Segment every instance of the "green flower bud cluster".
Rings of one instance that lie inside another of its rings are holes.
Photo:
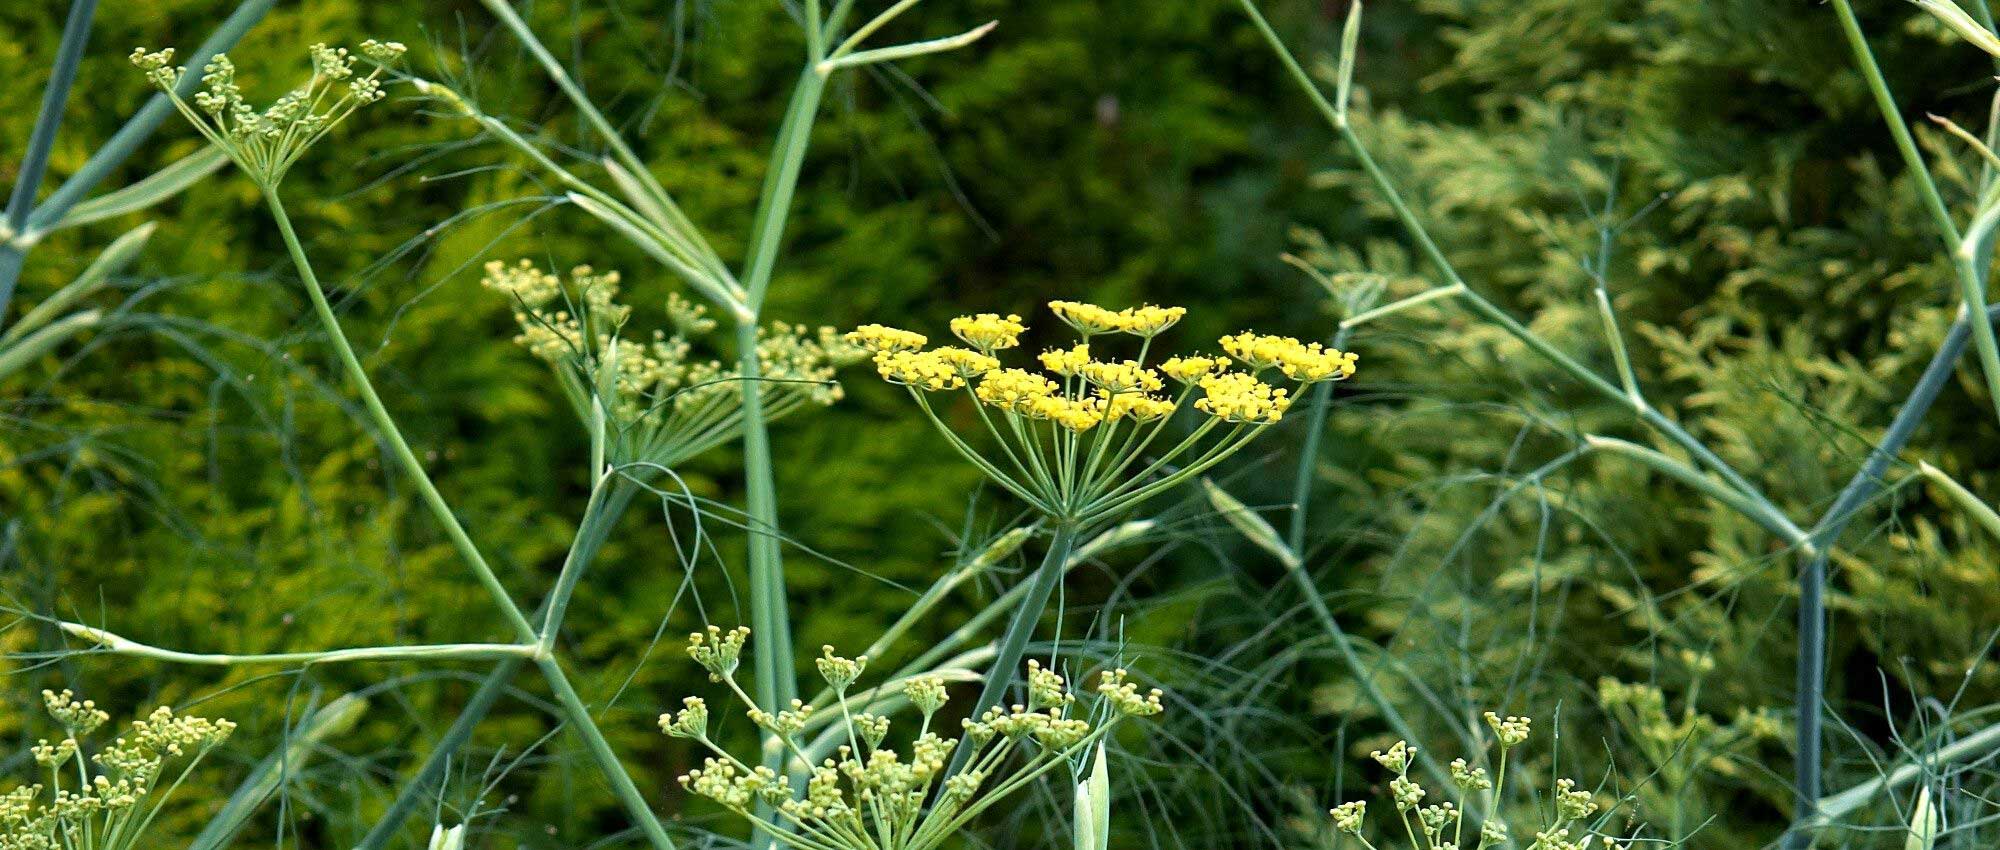
[[[827,646],[814,666],[829,688],[822,702],[795,701],[777,713],[762,710],[733,678],[748,630],[711,627],[690,637],[688,654],[741,701],[751,722],[782,744],[808,779],[801,795],[769,768],[735,756],[710,737],[708,703],[689,696],[679,711],[659,717],[660,728],[669,736],[695,741],[711,752],[702,765],[679,778],[683,787],[745,818],[755,818],[758,804],[768,805],[784,830],[770,829],[781,843],[806,850],[931,850],[952,841],[966,821],[1049,771],[1068,764],[1126,718],[1160,713],[1160,691],[1140,692],[1125,670],[1108,671],[1099,678],[1096,723],[1073,714],[1077,701],[1061,675],[1035,662],[1028,663],[1028,703],[996,708],[961,722],[958,738],[947,738],[932,729],[934,717],[950,700],[944,677],[928,673],[856,692],[869,659],[839,655]],[[904,703],[920,715],[913,736],[892,745],[892,716]],[[972,748],[963,768],[951,770],[952,758],[960,747]]]
[[[384,98],[380,77],[407,51],[401,43],[369,40],[362,43],[359,58],[345,49],[315,43],[309,49],[311,76],[260,111],[245,100],[233,61],[225,54],[217,54],[203,67],[202,90],[195,93],[190,104],[178,91],[187,70],[172,64],[174,52],[171,48],[155,51],[135,47],[129,59],[153,85],[162,90],[197,130],[226,153],[260,187],[273,190],[302,155],[359,108]],[[364,74],[357,74],[356,62],[364,56],[373,67]]]
[[[1511,830],[1505,820],[1503,806],[1509,753],[1529,739],[1533,720],[1520,716],[1503,716],[1490,712],[1483,715],[1491,735],[1496,763],[1493,773],[1460,757],[1449,764],[1449,795],[1457,798],[1426,803],[1433,793],[1409,775],[1419,750],[1402,740],[1369,756],[1391,775],[1388,787],[1395,811],[1395,826],[1380,828],[1384,835],[1371,837],[1365,822],[1367,806],[1365,801],[1348,801],[1328,810],[1334,830],[1358,838],[1364,847],[1377,850],[1376,840],[1403,838],[1413,850],[1497,850],[1508,845]],[[1547,793],[1548,805],[1539,828],[1526,832],[1534,837],[1527,850],[1579,850],[1626,846],[1623,839],[1600,832],[1601,820],[1592,820],[1601,809],[1596,792],[1579,789],[1573,779],[1557,778]],[[1479,814],[1474,845],[1464,845],[1468,813]]]
[[[82,740],[109,720],[109,714],[67,690],[42,692],[46,712],[64,732],[60,740],[39,740],[29,752],[47,774],[50,784],[29,784],[0,794],[0,850],[130,850],[143,845],[145,831],[171,794],[203,756],[226,741],[236,726],[229,721],[176,715],[167,707],[159,707],[93,756],[85,757]],[[176,777],[162,776],[170,762],[182,760]],[[75,780],[76,787],[65,787],[66,776]]]

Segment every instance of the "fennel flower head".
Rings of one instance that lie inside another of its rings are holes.
[[[1049,309],[1078,336],[1074,345],[1041,352],[1037,369],[1003,366],[998,352],[1017,347],[1026,328],[1019,315],[980,314],[952,319],[949,330],[964,344],[930,347],[924,334],[880,325],[863,325],[848,338],[871,352],[880,377],[905,388],[956,449],[996,482],[1055,520],[1082,526],[1110,517],[1214,466],[1285,415],[1304,386],[1352,377],[1357,356],[1315,343],[1246,331],[1220,338],[1221,355],[1174,355],[1154,364],[1155,340],[1185,317],[1185,308],[1149,305],[1115,310],[1078,301],[1053,301]],[[963,392],[977,412],[985,434],[961,434],[938,415],[938,395]],[[1183,430],[1173,425],[1185,409],[1198,419]]]
[[[116,740],[87,756],[84,740],[109,720],[109,714],[66,690],[42,692],[44,707],[64,733],[58,740],[40,739],[28,752],[48,778],[48,784],[28,784],[0,794],[0,850],[124,850],[153,845],[143,835],[175,790],[203,757],[226,741],[235,728],[234,722],[175,714],[165,706],[130,724]],[[66,777],[75,781],[74,787],[66,787]]]
[[[488,262],[480,284],[510,300],[519,330],[514,341],[551,366],[563,391],[585,427],[603,426],[608,460],[615,463],[649,463],[669,467],[740,434],[742,392],[738,368],[708,356],[717,324],[705,307],[674,292],[663,305],[664,324],[634,339],[627,334],[634,310],[620,301],[622,276],[580,264],[563,277],[524,259],[516,263]],[[757,344],[765,419],[776,419],[806,407],[831,405],[844,395],[835,375],[838,367],[859,361],[865,354],[831,327],[810,328],[776,321],[759,329]]]
[[[813,703],[796,700],[776,714],[760,709],[733,677],[750,630],[710,628],[690,636],[687,654],[742,705],[750,722],[773,735],[808,776],[804,788],[795,788],[778,771],[731,753],[710,738],[711,708],[702,697],[687,697],[678,711],[659,716],[660,728],[670,736],[695,741],[712,755],[678,779],[682,786],[761,826],[778,841],[800,850],[929,850],[953,842],[964,823],[1050,771],[1075,762],[1126,720],[1160,714],[1163,708],[1159,689],[1141,689],[1122,668],[1100,672],[1086,708],[1070,689],[1064,676],[1031,660],[1026,671],[1027,703],[992,709],[961,721],[951,735],[935,720],[950,698],[944,677],[922,674],[857,690],[869,658],[843,657],[827,646],[815,664],[827,688]],[[900,704],[917,716],[893,724],[889,714]],[[770,806],[776,825],[755,812],[759,803]],[[963,747],[972,753],[954,768],[953,754]],[[914,727],[897,733],[891,727],[903,724]]]
[[[1511,828],[1504,818],[1494,815],[1505,788],[1510,754],[1529,739],[1532,719],[1486,712],[1484,716],[1489,732],[1490,751],[1479,754],[1478,765],[1461,758],[1452,760],[1448,769],[1449,788],[1428,788],[1410,776],[1419,750],[1402,740],[1369,756],[1389,774],[1387,803],[1395,810],[1388,826],[1378,827],[1386,837],[1423,836],[1424,846],[1492,850],[1508,846],[1516,834],[1527,840],[1527,850],[1618,850],[1637,846],[1636,842],[1598,831],[1608,818],[1594,816],[1604,809],[1592,791],[1580,789],[1572,779],[1557,778],[1548,792],[1549,807],[1536,807],[1540,820]],[[1348,801],[1329,810],[1334,830],[1361,838],[1367,847],[1367,801]],[[1470,836],[1466,834],[1464,812],[1468,808],[1489,813]]]
[[[218,53],[204,66],[200,89],[188,102],[179,91],[187,70],[173,64],[174,50],[135,48],[129,59],[211,143],[218,147],[263,189],[274,189],[297,160],[356,110],[385,97],[380,77],[407,52],[403,43],[369,40],[362,43],[358,56],[347,49],[315,44],[309,48],[311,72],[306,80],[259,111],[245,101],[234,64],[226,54]],[[372,66],[363,73],[355,64],[363,58]]]

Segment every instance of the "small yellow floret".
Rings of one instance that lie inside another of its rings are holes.
[[[1158,373],[1132,360],[1116,362],[1103,362],[1093,361],[1085,363],[1080,371],[1087,381],[1112,393],[1121,393],[1134,390],[1150,392],[1161,390],[1164,384]]]
[[[962,388],[966,383],[955,366],[946,358],[934,352],[892,350],[879,352],[873,357],[878,373],[887,381],[929,391],[942,391]]]
[[[1058,390],[1057,384],[1041,375],[1021,369],[1008,368],[989,372],[984,375],[975,391],[979,400],[989,405],[1024,413],[1038,399],[1054,395]]]
[[[1239,423],[1269,424],[1278,422],[1289,407],[1291,400],[1288,390],[1274,388],[1245,373],[1225,373],[1202,378],[1200,384],[1205,396],[1195,402],[1197,408],[1227,422]]]
[[[1086,336],[1120,331],[1122,323],[1118,312],[1090,303],[1057,300],[1049,302],[1049,307],[1059,318]]]
[[[1019,336],[1026,330],[1019,315],[1002,316],[992,313],[982,313],[971,316],[964,316],[952,319],[949,324],[952,332],[968,344],[983,352],[1016,347],[1019,343]]]
[[[1161,364],[1160,370],[1181,383],[1194,383],[1202,378],[1221,371],[1227,365],[1221,358],[1201,356],[1173,357]]]
[[[1045,369],[1065,377],[1072,377],[1080,373],[1085,366],[1090,363],[1090,348],[1086,342],[1067,349],[1060,349],[1043,352],[1039,358]]]
[[[927,337],[921,334],[878,324],[863,324],[847,335],[848,341],[861,346],[874,353],[891,352],[907,352],[919,350],[928,342]]]

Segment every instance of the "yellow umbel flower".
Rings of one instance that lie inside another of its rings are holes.
[[[1134,391],[1152,392],[1161,390],[1164,385],[1158,373],[1132,360],[1114,362],[1091,361],[1084,364],[1080,370],[1083,377],[1089,382],[1111,393]]]
[[[999,362],[996,358],[980,352],[954,347],[940,347],[928,353],[951,367],[960,378],[969,380],[980,376],[999,368]]]
[[[601,433],[607,460],[620,463],[639,462],[668,467],[740,434],[742,386],[735,368],[694,357],[696,346],[717,327],[703,309],[675,293],[665,301],[666,326],[634,339],[623,336],[635,311],[618,300],[622,275],[579,264],[566,276],[544,271],[527,259],[517,263],[489,262],[481,285],[510,298],[520,330],[514,340],[551,366],[579,421]],[[762,368],[764,415],[771,421],[809,405],[830,405],[844,396],[836,377],[837,368],[859,361],[866,354],[834,329],[776,322],[756,330],[755,352]]]
[[[1194,403],[1197,408],[1225,422],[1240,423],[1277,423],[1289,407],[1291,399],[1288,390],[1274,388],[1245,373],[1224,373],[1203,378],[1199,384],[1205,396]]]
[[[1245,332],[1224,336],[1218,341],[1226,352],[1254,370],[1261,370],[1275,366],[1286,356],[1302,345],[1294,338]]]
[[[1227,364],[1220,358],[1200,356],[1171,357],[1161,365],[1160,370],[1181,383],[1192,384],[1209,375],[1222,371]]]
[[[1097,305],[1080,302],[1058,300],[1049,302],[1048,306],[1060,319],[1085,336],[1117,332],[1122,329],[1122,323],[1118,313]]]
[[[890,350],[877,353],[873,359],[878,371],[884,379],[894,383],[934,392],[956,389],[965,386],[965,379],[948,359],[935,352]]]
[[[915,351],[921,349],[928,341],[927,337],[918,333],[877,324],[863,324],[847,335],[848,341],[861,346],[872,353],[895,351]]]
[[[984,313],[954,319],[951,330],[972,348],[921,349],[922,335],[875,325],[863,326],[849,338],[876,351],[877,369],[886,380],[910,387],[913,398],[958,452],[995,482],[1065,526],[1083,527],[1130,508],[1207,471],[1285,415],[1301,386],[1352,375],[1355,356],[1290,338],[1246,332],[1223,338],[1224,348],[1253,367],[1249,372],[1228,373],[1233,361],[1220,356],[1182,355],[1149,366],[1157,335],[1186,317],[1184,308],[1148,305],[1120,310],[1074,301],[1054,301],[1049,307],[1084,339],[1037,355],[1042,370],[1003,368],[995,352],[1017,345],[1024,328],[1018,316]],[[965,389],[994,450],[981,448],[937,409],[930,393]],[[1093,351],[1120,345],[1107,334],[1136,335],[1134,359],[1092,359]],[[1162,439],[1184,406],[1208,414],[1193,421],[1189,433]],[[1298,383],[1281,389],[1278,375]],[[1180,386],[1167,389],[1169,376]]]
[[[976,315],[958,317],[951,320],[949,326],[954,334],[979,351],[989,353],[996,350],[1012,348],[1019,344],[1019,337],[1026,329],[1018,315],[1001,316],[993,313],[981,313]]]
[[[1095,399],[1073,399],[1058,395],[1038,397],[1028,405],[1027,414],[1033,418],[1047,420],[1073,433],[1085,433],[1105,421],[1104,412]]]
[[[1064,377],[1073,377],[1079,374],[1090,361],[1090,347],[1088,343],[1081,343],[1067,349],[1059,349],[1043,352],[1038,359],[1047,370]]]
[[[1258,334],[1246,331],[1241,333],[1222,337],[1220,343],[1228,353],[1255,371],[1276,367],[1289,378],[1311,384],[1323,380],[1343,380],[1355,373],[1357,355],[1325,347],[1319,343],[1303,343],[1292,337]]]
[[[1097,399],[1103,407],[1105,419],[1113,423],[1126,418],[1138,422],[1150,422],[1168,416],[1177,408],[1171,400],[1148,394],[1132,393],[1109,393],[1100,389]]]
[[[787,752],[802,753],[817,745],[804,727],[815,716],[828,721],[827,732],[841,743],[828,749],[798,787],[765,766],[752,767],[709,735],[711,713],[726,710],[697,697],[684,698],[681,711],[658,718],[663,733],[691,741],[715,755],[678,778],[688,792],[711,799],[739,817],[767,823],[751,809],[762,802],[795,829],[778,841],[797,850],[934,850],[966,843],[957,837],[962,825],[1048,773],[1064,769],[1095,749],[1122,724],[1161,714],[1164,708],[1160,689],[1141,689],[1124,670],[1100,671],[1095,690],[1075,694],[1063,678],[1031,661],[1025,672],[1030,694],[1024,705],[993,706],[952,725],[954,738],[930,720],[948,700],[946,680],[933,674],[904,678],[901,691],[922,716],[919,726],[862,710],[872,704],[849,690],[861,688],[862,659],[844,659],[827,647],[818,665],[831,687],[813,705],[794,700],[789,709],[772,715],[753,704],[732,673],[721,677],[749,720],[776,735]],[[891,683],[865,689],[877,700]],[[1012,673],[990,673],[1002,682]]]
[[[1323,347],[1320,343],[1311,343],[1282,354],[1277,366],[1289,378],[1306,383],[1312,383],[1324,380],[1343,380],[1355,374],[1358,357],[1356,354]]]
[[[989,372],[984,375],[975,392],[978,399],[991,406],[1023,412],[1037,399],[1047,397],[1057,392],[1059,388],[1054,382],[1038,374],[1021,369],[1007,368]]]
[[[1186,315],[1186,309],[1182,307],[1163,307],[1152,305],[1145,305],[1140,307],[1121,310],[1118,314],[1119,330],[1137,336],[1148,338],[1156,336],[1178,323]]]

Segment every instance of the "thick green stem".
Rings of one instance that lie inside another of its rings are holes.
[[[536,661],[555,695],[568,723],[583,739],[593,759],[630,816],[656,850],[675,850],[675,845],[647,803],[590,714],[589,709],[574,689],[557,660],[553,656],[542,655]]]
[[[1001,639],[994,661],[989,667],[981,692],[968,716],[976,719],[992,707],[1000,704],[1019,673],[1026,648],[1066,570],[1077,533],[1074,525],[1058,522],[1052,526],[1052,538],[1043,561],[1031,578],[1028,588]],[[961,748],[955,753],[950,770],[944,775],[953,775],[969,755],[969,749]]]
[[[1849,0],[1834,0],[1833,4],[1844,36],[1866,81],[1871,94],[1920,193],[1946,250],[1953,259],[1960,295],[1967,310],[1976,314],[1986,308],[1985,282],[1977,264],[1981,256],[1974,245],[1966,245],[1950,214],[1868,44]],[[1974,322],[1972,329],[1972,338],[1995,415],[2000,415],[2000,346],[1993,328],[1988,323]]]
[[[742,402],[746,506],[750,530],[748,553],[753,628],[758,634],[753,651],[760,708],[775,714],[797,696],[777,509],[776,489],[767,423],[762,404],[761,367],[757,350],[757,321],[782,246],[782,240],[825,81],[807,67],[796,86],[779,131],[753,224],[750,253],[744,275],[747,299],[737,326]],[[786,759],[781,740],[767,735],[763,749],[763,765],[783,771]]]
[[[641,489],[637,482],[606,472],[607,480],[602,480],[593,490],[578,531],[546,605],[540,628],[539,646],[542,653],[552,652],[576,586],[628,506]]]
[[[376,430],[421,496],[423,501],[445,530],[455,549],[499,606],[521,641],[533,643],[539,636],[499,580],[431,480],[378,395],[330,305],[295,232],[275,187],[265,187],[263,193],[324,331],[356,389]]]

